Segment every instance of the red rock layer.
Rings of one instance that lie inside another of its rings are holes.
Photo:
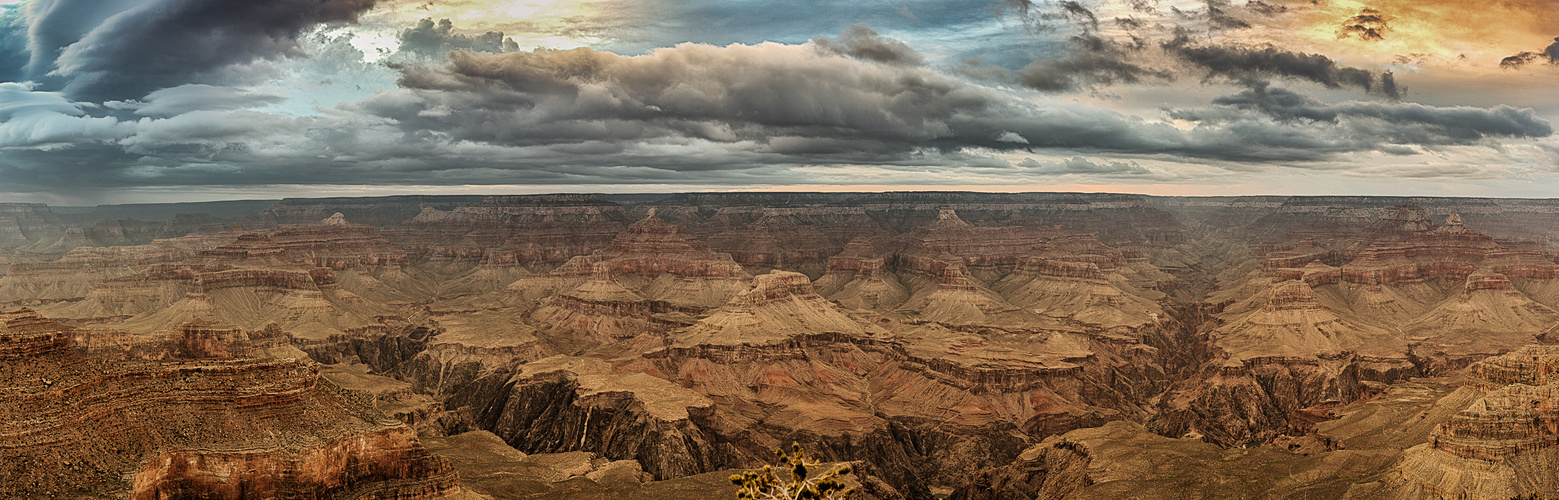
[[[1499,460],[1530,454],[1559,445],[1559,383],[1536,386],[1517,383],[1493,390],[1434,429],[1429,440],[1429,447],[1464,458]]]
[[[320,379],[319,367],[306,360],[209,359],[209,354],[236,354],[233,343],[220,337],[235,332],[202,323],[188,324],[174,351],[192,344],[201,360],[117,361],[69,350],[70,330],[27,310],[0,316],[6,325],[0,336],[10,343],[52,346],[0,364],[0,478],[0,496],[11,498],[107,497],[154,498],[256,498],[322,498],[335,496],[409,499],[434,498],[454,490],[458,480],[443,460],[423,450],[409,427],[383,418],[374,408],[371,397],[347,392]]]
[[[178,331],[182,344],[184,355],[191,358],[222,359],[230,359],[239,353],[234,352],[233,344],[248,339],[243,331],[235,327],[211,323],[200,319],[195,319],[190,322],[180,326]]]
[[[284,261],[304,262],[314,266],[341,269],[363,266],[383,266],[403,263],[407,260],[404,252],[394,248],[384,236],[380,235],[370,226],[350,224],[339,213],[316,224],[304,225],[283,225],[269,233],[253,233],[242,235],[233,243],[201,252],[204,256],[229,261],[277,259]]]
[[[174,498],[231,499],[264,498],[306,498],[345,494],[361,498],[390,498],[399,499],[438,498],[459,489],[458,478],[443,459],[433,455],[418,443],[415,431],[407,427],[394,427],[325,441],[299,450],[222,450],[172,449],[153,457],[134,477],[132,500],[160,500]]]
[[[44,318],[32,311],[25,308],[15,312],[0,314],[0,359],[9,362],[20,362],[14,360],[65,352],[73,347],[73,335],[69,328]]]

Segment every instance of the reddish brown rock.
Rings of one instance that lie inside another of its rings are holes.
[[[402,498],[435,498],[458,489],[458,479],[442,460],[425,452],[409,429],[397,422],[389,422],[357,396],[320,380],[318,368],[306,361],[250,358],[149,361],[114,361],[69,349],[70,329],[25,310],[1,315],[0,344],[39,346],[10,352],[22,357],[10,359],[0,374],[0,465],[0,494],[13,498],[101,497],[156,498],[241,498],[259,491],[275,496],[376,494]],[[224,346],[210,325],[194,324],[180,347],[194,343],[199,355]]]

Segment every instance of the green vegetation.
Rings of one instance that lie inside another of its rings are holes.
[[[749,471],[731,476],[730,481],[741,488],[736,493],[737,499],[766,500],[850,500],[855,492],[840,480],[840,476],[854,473],[849,465],[839,466],[815,478],[808,478],[809,471],[820,466],[820,462],[808,461],[799,443],[793,443],[789,454],[782,448],[776,452],[782,466],[790,470],[790,482],[784,482],[775,473],[775,466],[766,465],[761,471]]]

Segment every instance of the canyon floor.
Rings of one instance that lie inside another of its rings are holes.
[[[1559,200],[1354,197],[1155,197],[1109,193],[727,193],[286,199],[211,215],[197,202],[159,221],[33,204],[0,204],[0,496],[8,498],[249,498],[476,499],[735,498],[730,475],[773,463],[775,450],[798,443],[820,462],[853,466],[847,481],[861,499],[1202,498],[1323,498],[1398,499],[1559,497]]]

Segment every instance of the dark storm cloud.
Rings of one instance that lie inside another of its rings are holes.
[[[1389,24],[1390,18],[1380,11],[1376,9],[1366,7],[1361,9],[1360,13],[1345,20],[1339,29],[1337,35],[1339,39],[1354,38],[1365,41],[1379,41],[1385,39],[1385,34],[1393,30]]]
[[[1325,55],[1286,51],[1271,45],[1256,47],[1224,45],[1200,45],[1192,43],[1187,37],[1182,36],[1161,45],[1167,52],[1185,62],[1206,71],[1211,75],[1236,79],[1262,78],[1272,76],[1298,78],[1333,88],[1350,87],[1367,91],[1382,90],[1390,97],[1400,97],[1400,90],[1393,78],[1390,85],[1377,86],[1375,77],[1370,71],[1341,65]]]
[[[322,23],[349,22],[374,5],[375,0],[155,0],[142,2],[89,0],[38,0],[29,8],[32,27],[30,77],[41,78],[46,72],[72,98],[90,100],[139,98],[152,91],[190,83],[220,82],[235,77],[228,68],[267,59],[302,56],[297,37],[304,30]]]
[[[436,23],[430,19],[423,19],[414,27],[404,30],[399,34],[400,50],[426,57],[441,57],[451,51],[459,50],[500,53],[514,51],[518,49],[513,40],[505,37],[503,33],[490,31],[480,35],[464,35],[455,33],[452,22],[448,19],[441,19]]]
[[[1559,65],[1559,37],[1556,37],[1553,43],[1541,51],[1526,51],[1503,59],[1500,63],[1501,68],[1508,69],[1515,69],[1530,63],[1545,59],[1550,64]]]
[[[1044,92],[1065,92],[1105,85],[1151,82],[1170,83],[1185,78],[1200,77],[1204,80],[1225,80],[1240,84],[1248,81],[1279,77],[1304,79],[1332,88],[1354,88],[1399,99],[1405,90],[1389,72],[1377,75],[1369,70],[1343,65],[1324,55],[1290,51],[1273,45],[1256,46],[1198,41],[1207,39],[1217,31],[1249,27],[1246,23],[1229,13],[1234,8],[1227,0],[1204,0],[1202,9],[1188,11],[1171,8],[1173,17],[1181,20],[1168,25],[1131,18],[1115,18],[1114,23],[1126,34],[1110,36],[1099,32],[1095,14],[1079,4],[1067,1],[1057,5],[1066,14],[1050,16],[1069,19],[1078,33],[1068,39],[1069,48],[1057,56],[1034,59],[1018,70],[1008,71],[989,65],[964,63],[957,71],[973,78],[1018,84]],[[1284,8],[1261,2],[1248,2],[1243,8],[1260,15],[1271,16],[1283,13]]]
[[[855,24],[845,29],[839,36],[837,41],[824,37],[813,38],[812,43],[821,49],[838,54],[888,64],[914,66],[922,64],[924,58],[902,41],[895,39],[881,36],[874,30],[864,24]]]
[[[1474,144],[1491,137],[1547,137],[1554,133],[1551,124],[1536,115],[1533,110],[1499,106],[1491,108],[1457,107],[1436,107],[1413,103],[1392,103],[1357,101],[1325,103],[1290,90],[1259,84],[1238,94],[1217,98],[1212,102],[1218,107],[1196,110],[1182,110],[1171,113],[1176,118],[1208,124],[1225,125],[1252,121],[1249,112],[1256,112],[1284,124],[1309,130],[1334,130],[1339,137],[1350,137],[1381,144],[1434,146]]]
[[[1381,74],[1379,89],[1381,94],[1393,99],[1400,99],[1407,91],[1407,87],[1397,84],[1394,73],[1388,70]]]
[[[1241,29],[1248,28],[1252,25],[1245,21],[1226,12],[1231,6],[1227,0],[1205,0],[1206,7],[1205,14],[1210,24],[1215,27],[1225,29]]]
[[[1049,92],[1069,91],[1095,84],[1111,85],[1135,83],[1146,80],[1168,81],[1175,77],[1170,71],[1152,68],[1138,62],[1132,54],[1140,49],[1092,34],[1083,34],[1072,38],[1075,50],[1064,56],[1057,58],[1035,60],[1014,74],[1016,81],[1026,87]]]
[[[801,47],[768,44],[724,47],[684,45],[634,57],[584,49],[503,54],[456,53],[448,66],[406,68],[401,84],[411,90],[388,93],[363,102],[364,110],[393,120],[407,134],[447,141],[530,147],[576,144],[703,140],[760,155],[792,156],[801,163],[902,161],[921,149],[1064,149],[1135,154],[1171,154],[1222,160],[1295,161],[1319,160],[1341,152],[1364,151],[1397,144],[1461,144],[1489,137],[1535,137],[1549,134],[1548,124],[1528,110],[1459,108],[1363,103],[1327,107],[1291,96],[1249,96],[1250,104],[1231,100],[1200,115],[1182,115],[1204,125],[1188,132],[1102,109],[1067,103],[1035,104],[991,88],[971,84],[925,68],[865,64]],[[1347,126],[1314,126],[1293,121],[1314,106],[1312,122],[1348,118]]]

